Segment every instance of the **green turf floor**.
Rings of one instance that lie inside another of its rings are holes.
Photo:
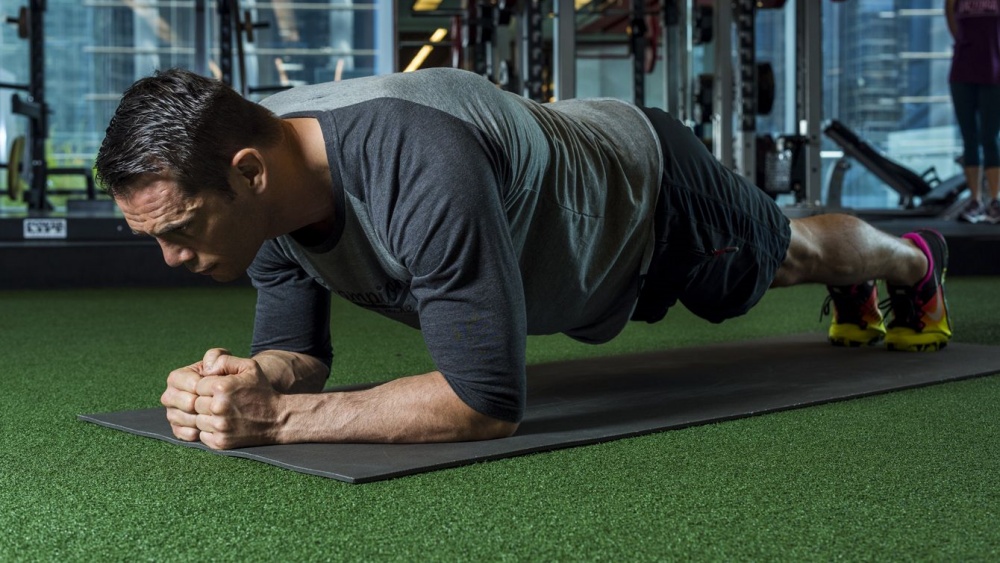
[[[240,459],[217,456],[76,421],[76,414],[155,407],[168,370],[198,359],[207,346],[223,346],[247,353],[254,296],[247,288],[0,293],[0,561],[133,560],[523,560],[530,561],[605,560],[998,560],[1000,545],[1000,377],[988,377],[572,449],[503,460],[366,485],[351,485]],[[773,292],[748,316],[716,327],[675,310],[659,325],[633,325],[610,345],[589,348],[560,337],[533,338],[528,346],[531,362],[825,329],[818,316],[823,289],[804,287]],[[334,305],[335,381],[371,381],[430,368],[418,333],[339,303]],[[950,302],[958,341],[1000,344],[1000,279],[957,278],[950,281]]]

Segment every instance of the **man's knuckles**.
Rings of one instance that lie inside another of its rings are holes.
[[[200,433],[199,429],[186,426],[172,425],[171,426],[173,433],[178,439],[186,441],[194,441],[198,440]]]
[[[176,369],[169,373],[167,380],[168,387],[172,387],[184,391],[194,391],[198,381],[201,379],[201,375],[196,371],[194,366]]]
[[[202,442],[211,449],[220,450],[232,449],[239,446],[239,442],[232,437],[224,434],[213,432],[206,432],[202,431],[199,437]]]
[[[172,426],[183,427],[194,427],[196,423],[196,415],[192,413],[173,408],[168,408],[166,412],[166,417]]]
[[[194,412],[201,414],[212,414],[212,396],[200,396],[195,400],[194,407]]]
[[[224,415],[212,414],[197,414],[195,424],[198,429],[205,432],[220,433],[226,433],[231,432],[238,426],[233,418]]]
[[[214,365],[220,356],[226,356],[230,355],[230,350],[223,348],[212,348],[207,351],[203,357],[203,363],[206,369],[210,369],[214,368]]]
[[[195,412],[197,395],[183,391],[179,391],[173,387],[169,387],[161,394],[160,401],[162,405],[168,408],[173,408],[188,412]]]
[[[211,396],[230,392],[233,387],[234,382],[229,377],[215,376],[209,376],[200,380],[196,387],[196,393],[201,396]]]

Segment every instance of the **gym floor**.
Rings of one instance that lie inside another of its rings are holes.
[[[0,292],[4,394],[0,394],[0,560],[265,560],[476,559],[557,560],[831,560],[992,560],[1000,556],[1000,497],[1000,377],[993,376],[576,448],[525,456],[364,485],[350,485],[242,459],[217,456],[79,422],[76,414],[155,407],[169,370],[197,360],[208,346],[223,346],[247,354],[255,298],[250,288],[220,286],[210,288]],[[822,337],[829,319],[817,320],[825,291],[813,286],[774,291],[748,316],[713,326],[677,308],[657,325],[634,324],[610,344],[592,348],[558,336],[531,338],[528,361],[537,362],[804,332]],[[338,301],[334,304],[335,383],[375,381],[430,368],[419,333]],[[957,341],[986,344],[1000,343],[1000,289],[994,277],[952,277],[947,287]]]

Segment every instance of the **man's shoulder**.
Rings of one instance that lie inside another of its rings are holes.
[[[294,248],[294,243],[290,235],[285,235],[272,239],[265,240],[248,270],[251,279],[277,271],[299,268],[300,257]]]
[[[432,68],[409,73],[397,73],[357,78],[341,81],[299,86],[270,96],[261,101],[261,105],[279,115],[337,109],[377,99],[395,98],[429,105],[452,92],[488,91],[487,86],[491,86],[483,77],[468,71],[449,68]]]

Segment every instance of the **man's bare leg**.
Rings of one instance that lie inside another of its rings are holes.
[[[792,235],[786,257],[771,287],[782,287],[805,283],[819,283],[836,286],[852,285],[881,278],[891,284],[914,285],[924,277],[928,270],[928,261],[925,255],[912,241],[887,234],[852,216],[843,214],[827,214],[791,220]]]

